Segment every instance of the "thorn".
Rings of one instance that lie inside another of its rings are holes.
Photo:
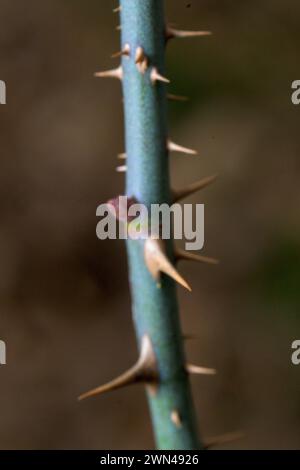
[[[111,57],[112,58],[117,58],[122,56],[125,55],[123,51],[122,50],[117,52],[112,54]]]
[[[127,166],[125,165],[120,165],[122,166],[118,166],[116,169],[116,171],[120,173],[124,173],[127,172]]]
[[[173,410],[171,413],[171,420],[177,428],[181,428],[182,426],[182,419],[178,411],[177,410]]]
[[[140,46],[136,48],[135,63],[136,64],[140,64],[144,61],[146,56],[145,55],[144,49]]]
[[[175,248],[175,257],[176,261],[182,260],[193,261],[214,265],[215,265],[219,264],[219,260],[218,260],[214,258],[204,256],[195,254],[178,248]]]
[[[153,392],[158,382],[158,375],[155,356],[151,341],[148,335],[142,337],[140,356],[136,364],[126,372],[110,382],[94,389],[81,395],[78,399],[81,400],[101,394],[121,388],[135,383],[142,382],[148,384],[151,388]]]
[[[130,56],[130,48],[129,44],[125,44],[125,45],[122,50],[117,52],[113,54],[112,54],[111,58],[117,58],[123,56]]]
[[[119,154],[118,155],[118,159],[124,160],[127,159],[127,154],[125,153],[121,153]]]
[[[189,100],[189,98],[185,96],[183,96],[172,94],[167,94],[167,98],[172,101],[176,101],[185,102]]]
[[[197,182],[191,184],[185,188],[173,191],[173,203],[185,198],[186,197],[208,186],[215,181],[218,175],[214,175],[209,177],[204,178]]]
[[[197,155],[197,151],[179,145],[169,140],[168,139],[167,146],[168,150],[170,151],[182,153],[193,155]]]
[[[216,370],[212,368],[208,368],[194,365],[192,364],[187,364],[186,367],[187,372],[192,375],[214,375],[216,374]]]
[[[135,60],[135,64],[136,64],[138,69],[141,74],[144,74],[146,71],[148,67],[148,59],[145,53],[143,48],[139,46],[136,50]]]
[[[159,73],[156,67],[153,67],[150,76],[151,80],[154,85],[157,81],[159,81],[166,83],[170,83],[170,80],[169,80],[165,77],[159,74]]]
[[[206,439],[204,445],[204,449],[208,450],[208,449],[228,443],[235,442],[233,441],[239,440],[245,437],[245,433],[238,431],[236,432],[226,433],[226,434]]]
[[[114,10],[113,8],[113,13],[117,13],[121,11],[122,9],[122,8],[120,5],[118,8],[117,6]]]
[[[168,27],[166,33],[166,39],[169,40],[175,38],[183,38],[200,37],[212,35],[212,31],[187,31],[174,29],[170,27]]]
[[[119,24],[116,28],[117,31],[121,31],[122,30],[122,26],[120,25]]]
[[[123,78],[123,71],[122,66],[119,66],[118,68],[101,72],[97,72],[93,75],[95,75],[95,77],[106,78],[116,78],[120,80],[124,79]]]
[[[153,278],[158,282],[160,281],[160,273],[163,272],[169,276],[179,284],[185,288],[190,291],[192,290],[188,284],[178,272],[168,259],[165,253],[165,248],[162,241],[153,238],[149,238],[145,241],[144,250],[144,256],[146,265]]]

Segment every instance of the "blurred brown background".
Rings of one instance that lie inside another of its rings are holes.
[[[116,63],[109,56],[119,48],[118,15],[113,15],[114,1],[50,0],[0,0],[0,78],[7,82],[8,104],[0,107],[1,154],[0,295],[0,338],[7,343],[7,365],[0,368],[0,448],[68,448],[131,449],[154,447],[143,388],[135,387],[82,403],[76,402],[77,395],[115,376],[136,360],[136,350],[131,318],[124,245],[119,241],[99,242],[96,237],[96,205],[123,191],[123,175],[115,174],[116,154],[124,149],[120,85],[115,81],[95,80],[92,73]],[[300,367],[291,366],[291,341],[300,338],[300,292],[299,149],[300,107],[291,105],[291,81],[300,78],[300,4],[295,0],[166,0],[167,19],[181,28],[212,29],[213,37],[173,42],[168,49],[168,75],[172,80],[169,92],[190,95],[190,102],[170,104],[170,134],[175,141],[199,149],[200,157],[172,156],[173,185],[181,185],[217,171],[221,176],[215,185],[192,200],[206,203],[206,254],[222,259],[219,267],[183,264],[181,270],[194,287],[192,296],[180,289],[179,293],[184,331],[198,336],[186,346],[190,361],[219,369],[216,378],[192,378],[193,390],[203,437],[243,429],[247,437],[225,448],[300,448]]]

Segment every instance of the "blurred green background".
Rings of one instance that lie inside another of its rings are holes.
[[[78,404],[77,395],[116,376],[136,360],[136,349],[131,318],[125,250],[122,241],[98,241],[95,232],[97,220],[95,215],[98,204],[124,191],[124,175],[116,174],[117,154],[124,150],[121,92],[119,82],[93,79],[93,73],[118,63],[109,56],[119,49],[118,16],[111,13],[116,4],[111,0],[26,0],[0,0],[0,79],[7,81],[7,106],[0,106],[1,157],[0,190],[0,338],[7,343],[7,365],[0,368],[0,449],[70,448],[127,449],[152,448],[154,444],[143,388],[138,386]],[[170,136],[177,142],[199,150],[199,157],[172,156],[172,182],[179,186],[215,172],[220,174],[217,184],[188,200],[206,203],[205,254],[218,257],[222,263],[217,267],[182,264],[181,271],[193,287],[193,295],[179,290],[183,330],[197,337],[186,345],[190,362],[218,368],[218,376],[192,378],[192,383],[202,436],[206,437],[243,429],[246,437],[223,448],[300,448],[300,368],[291,364],[291,342],[300,338],[300,222],[299,218],[300,178],[300,108],[291,104],[291,82],[300,78],[300,3],[295,0],[166,0],[167,20],[183,29],[211,29],[213,37],[172,42],[168,48],[167,66],[171,92],[190,96],[189,103],[170,103]]]

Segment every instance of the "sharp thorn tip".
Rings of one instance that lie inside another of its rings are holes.
[[[187,251],[176,248],[175,251],[175,257],[177,261],[184,260],[188,261],[192,261],[213,265],[215,265],[219,264],[219,260],[217,259],[200,255]]]
[[[169,27],[167,29],[166,36],[167,40],[174,38],[184,38],[201,37],[213,35],[211,31],[191,31],[179,30]]]
[[[111,55],[111,58],[117,58],[123,56],[130,56],[130,48],[129,44],[126,44],[123,48],[123,49]]]
[[[116,78],[120,80],[122,80],[123,76],[123,71],[122,66],[117,67],[119,68],[114,69],[95,73],[94,76],[98,78]]]
[[[170,80],[163,76],[159,73],[156,67],[153,67],[151,73],[151,80],[154,85],[157,81],[160,81],[164,83],[170,83]]]
[[[197,151],[193,149],[188,148],[177,144],[169,140],[167,144],[167,147],[169,151],[177,152],[192,155],[197,155]]]
[[[203,366],[198,366],[191,364],[187,364],[186,369],[189,374],[202,375],[214,375],[217,373],[215,369],[211,368],[201,367]]]
[[[158,375],[155,355],[153,350],[152,343],[148,335],[144,335],[141,344],[140,356],[136,364],[126,372],[110,382],[85,393],[84,393],[78,397],[79,401],[108,392],[119,389],[138,382],[142,382],[148,384],[152,389],[158,381]]]
[[[185,280],[179,273],[169,260],[166,255],[165,248],[162,240],[152,238],[148,238],[145,242],[144,249],[144,256],[146,265],[150,273],[158,284],[160,280],[160,274],[163,273],[169,276],[176,282],[186,289],[191,292],[192,290],[189,284]]]
[[[197,182],[193,183],[182,189],[177,190],[173,191],[173,203],[181,200],[196,192],[205,188],[211,184],[215,181],[218,175],[212,175],[212,176],[204,178]]]

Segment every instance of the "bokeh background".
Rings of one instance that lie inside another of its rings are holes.
[[[121,93],[119,82],[93,79],[93,73],[117,63],[109,56],[119,49],[118,16],[111,13],[116,4],[111,0],[26,0],[0,0],[0,79],[7,81],[7,105],[0,108],[1,158],[0,185],[0,338],[7,342],[7,365],[0,368],[0,448],[5,449],[118,449],[154,448],[144,390],[138,386],[78,404],[77,395],[116,376],[136,360],[136,349],[131,317],[125,250],[122,241],[98,241],[95,232],[97,220],[95,214],[98,204],[124,191],[124,176],[115,173],[118,152],[124,151]],[[193,286],[193,295],[179,290],[183,330],[197,337],[186,345],[189,361],[218,368],[218,376],[191,379],[202,435],[207,437],[243,429],[245,438],[224,448],[300,448],[300,367],[291,365],[291,342],[300,337],[300,225],[299,214],[300,190],[300,109],[291,104],[291,81],[300,78],[300,3],[294,0],[167,0],[166,7],[168,21],[186,29],[212,29],[213,37],[171,42],[167,58],[170,92],[191,96],[188,103],[170,103],[170,134],[175,141],[198,149],[200,157],[171,156],[173,186],[177,186],[216,172],[221,176],[215,185],[188,201],[206,203],[205,254],[221,258],[220,267],[182,264],[181,271]]]

